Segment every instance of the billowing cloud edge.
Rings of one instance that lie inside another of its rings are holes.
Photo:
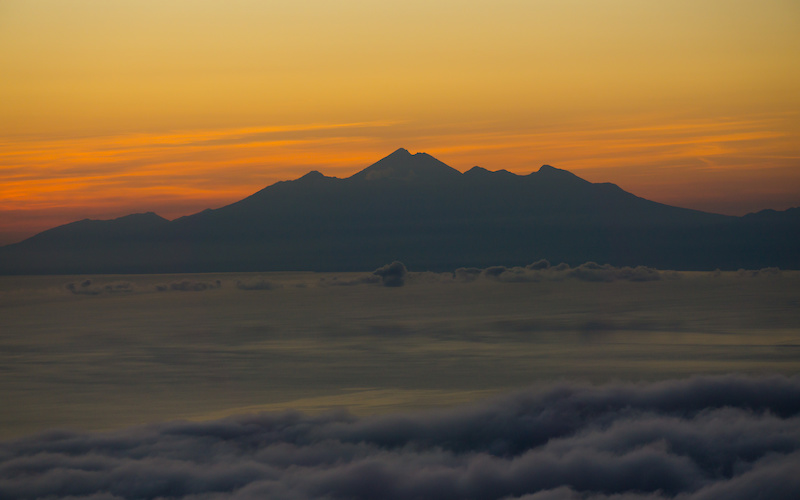
[[[456,498],[541,500],[553,498],[620,499],[798,498],[800,487],[800,377],[728,375],[646,383],[609,383],[597,386],[567,382],[545,385],[452,409],[360,417],[343,412],[309,415],[293,412],[252,414],[211,421],[161,423],[103,433],[52,431],[0,443],[0,498],[151,498],[216,499],[287,498],[291,499]]]

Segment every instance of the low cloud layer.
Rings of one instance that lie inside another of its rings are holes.
[[[255,290],[271,290],[281,287],[274,282],[261,278],[250,278],[252,279],[238,280],[236,282],[236,288],[240,290],[246,290],[250,291]]]
[[[75,282],[70,282],[65,285],[65,289],[76,295],[92,295],[129,293],[135,290],[134,284],[128,281],[117,281],[101,284],[95,284],[90,278]]]
[[[601,282],[624,281],[655,281],[667,278],[678,278],[678,274],[671,271],[661,271],[644,266],[630,267],[615,267],[608,264],[601,265],[594,262],[587,262],[572,269],[566,262],[552,267],[547,260],[541,260],[527,266],[507,268],[503,266],[495,266],[484,269],[477,273],[475,269],[458,269],[455,274],[456,279],[469,280],[481,277],[498,280],[504,282],[533,282],[551,280],[577,279],[583,281]]]
[[[321,277],[318,284],[321,286],[352,286],[368,284],[375,284],[380,282],[381,280],[379,276],[371,274],[365,274],[352,277],[343,278],[337,275]]]
[[[348,286],[367,285],[393,287],[401,287],[407,285],[465,283],[481,280],[510,283],[576,280],[588,282],[603,282],[626,281],[640,282],[678,279],[682,276],[680,272],[650,268],[645,266],[629,267],[615,267],[609,264],[598,264],[590,261],[573,268],[565,262],[554,266],[544,259],[522,267],[491,266],[486,268],[459,268],[452,272],[439,273],[424,271],[414,272],[408,271],[402,262],[396,261],[381,267],[372,272],[343,274],[325,273],[301,283],[290,283],[288,287],[331,286]],[[271,276],[256,275],[235,280],[197,280],[192,277],[167,283],[139,283],[135,277],[133,281],[96,282],[89,278],[66,283],[60,290],[76,295],[94,296],[101,295],[117,295],[172,291],[183,291],[198,292],[223,288],[230,288],[246,291],[275,290],[285,286]],[[783,272],[777,268],[765,268],[758,270],[741,270],[724,273],[720,270],[704,273],[706,277],[715,278],[727,277],[738,279],[761,278],[779,278]]]
[[[209,281],[199,281],[188,279],[176,281],[165,284],[158,284],[155,286],[157,291],[205,291],[205,290],[221,288],[223,283],[219,280]]]
[[[642,384],[611,384],[597,387],[563,384],[523,392],[451,410],[361,418],[342,413],[311,416],[294,413],[249,415],[209,422],[173,422],[106,433],[51,432],[0,444],[0,499],[65,498],[120,499],[148,498],[235,499],[277,498],[288,499],[394,499],[417,498],[456,499],[673,499],[749,498],[792,499],[800,497],[800,377],[756,378],[725,376]]]

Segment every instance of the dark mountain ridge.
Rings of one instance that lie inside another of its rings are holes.
[[[359,172],[342,180],[313,171],[295,180],[275,183],[233,204],[168,221],[152,213],[137,214],[108,221],[80,221],[48,230],[20,243],[0,248],[0,274],[19,274],[315,270],[336,271],[372,269],[392,260],[402,260],[413,270],[452,270],[460,266],[521,265],[543,258],[575,264],[590,261],[620,265],[644,265],[672,269],[757,268],[771,266],[800,269],[800,209],[778,212],[765,211],[739,218],[674,207],[642,199],[610,183],[593,184],[569,172],[546,165],[529,175],[517,175],[503,170],[492,172],[476,166],[463,174],[427,154],[400,149]]]

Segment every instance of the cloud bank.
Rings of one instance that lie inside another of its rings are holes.
[[[70,282],[65,285],[65,289],[71,293],[77,295],[89,295],[112,294],[129,293],[135,290],[134,284],[128,281],[116,281],[103,284],[95,284],[90,278],[75,282]]]
[[[799,498],[800,487],[800,377],[755,378],[723,376],[640,384],[617,383],[594,387],[567,383],[520,392],[469,406],[446,410],[359,418],[341,412],[309,417],[295,412],[249,415],[208,422],[173,422],[106,433],[50,432],[0,444],[0,499],[67,498],[118,499],[164,498],[187,499],[376,499],[434,498],[439,499],[680,499]]]
[[[263,278],[250,278],[252,279],[238,280],[236,282],[236,288],[240,290],[272,290],[280,287],[279,285]]]
[[[594,262],[587,262],[573,269],[567,263],[562,263],[556,266],[551,266],[547,260],[540,260],[524,267],[516,267],[494,266],[481,270],[477,274],[475,269],[458,269],[455,274],[456,278],[468,281],[479,276],[504,282],[532,282],[571,279],[596,282],[631,281],[655,281],[667,278],[677,278],[679,274],[672,271],[662,271],[644,266],[630,267],[615,267],[608,264],[601,265]]]
[[[589,282],[607,282],[623,281],[642,282],[681,279],[682,273],[670,270],[660,270],[644,266],[630,267],[615,267],[611,265],[587,262],[576,267],[563,263],[553,266],[546,260],[541,260],[523,267],[492,266],[485,268],[459,268],[451,272],[409,271],[402,262],[396,261],[381,267],[372,272],[343,274],[325,273],[304,283],[292,283],[292,287],[318,286],[323,287],[368,285],[392,287],[401,287],[407,285],[465,283],[483,280],[505,283],[516,283],[575,280]],[[66,283],[58,289],[71,294],[88,296],[133,294],[154,292],[183,291],[197,292],[227,288],[246,291],[275,290],[285,286],[268,276],[255,275],[250,277],[236,280],[200,280],[188,278],[167,283],[148,284],[131,281],[96,282],[92,277]],[[701,274],[711,278],[727,277],[737,279],[758,278],[762,279],[781,278],[782,270],[773,267],[756,270],[739,269],[735,272],[723,272],[719,270]]]
[[[176,281],[165,284],[158,284],[155,286],[157,291],[205,291],[205,290],[221,288],[222,284],[221,280],[207,281],[199,281],[187,279]]]

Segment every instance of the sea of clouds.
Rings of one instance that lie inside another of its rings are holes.
[[[52,431],[0,443],[0,498],[5,499],[328,499],[615,499],[798,499],[800,490],[800,377],[750,377],[730,375],[644,383],[611,383],[599,386],[564,383],[529,389],[471,405],[444,410],[359,417],[342,412],[311,416],[293,412],[245,415],[216,421],[163,423],[102,433]]]

